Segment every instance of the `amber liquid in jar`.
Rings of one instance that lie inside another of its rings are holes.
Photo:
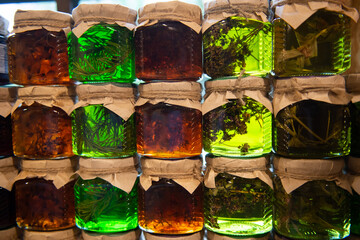
[[[12,134],[11,121],[11,117],[10,115],[6,117],[4,117],[0,116],[0,157],[3,157],[13,155],[12,146]]]
[[[139,195],[138,199],[139,203],[138,208],[138,220],[140,228],[145,231],[150,232],[164,234],[183,234],[196,232],[202,230],[204,221],[203,212],[203,192],[204,190],[202,185],[198,186],[196,190],[191,194],[185,189],[172,180],[162,178],[157,182],[153,182],[152,186],[146,191],[139,185]]]
[[[57,107],[48,107],[35,102],[30,106],[24,104],[13,112],[12,117],[12,124],[13,150],[15,156],[35,159],[71,157],[73,155],[72,148],[72,140],[71,117],[66,114],[63,110]]]
[[[30,178],[17,181],[15,184],[16,224],[21,228],[32,230],[47,231],[65,229],[75,226],[75,215],[74,192],[74,188],[75,180],[72,181],[66,184],[62,187],[58,189],[53,185],[52,181],[49,181],[42,178]]]
[[[17,33],[8,37],[8,50],[9,76],[10,82],[21,85],[58,84],[70,84],[68,65],[67,39],[63,31],[58,32],[48,31],[43,29]]]
[[[199,110],[178,106],[161,103],[154,105],[148,103],[140,107],[136,107],[136,118],[137,152],[142,155],[163,158],[180,158],[200,155],[202,151],[202,131],[201,120],[202,116]]]
[[[137,78],[147,81],[154,80],[191,80],[196,81],[202,76],[202,38],[200,33],[197,33],[192,29],[177,21],[163,21],[153,25],[138,28],[135,32],[135,56],[136,74]]]

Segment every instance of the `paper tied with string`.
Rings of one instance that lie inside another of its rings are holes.
[[[350,156],[348,160],[348,165],[347,163],[348,168],[348,172],[349,182],[351,186],[352,189],[358,194],[360,194],[360,158],[358,157],[356,157]]]
[[[144,84],[139,85],[140,96],[134,106],[141,106],[147,103],[153,104],[154,105],[160,103],[166,103],[170,104],[194,109],[201,111],[201,102],[200,104],[201,96],[201,84],[194,82],[158,82],[154,83],[150,83]]]
[[[0,235],[2,239],[11,240],[17,240],[21,238],[19,238],[20,232],[18,236],[18,233],[19,229],[16,227],[11,227],[13,228],[9,228],[4,230],[0,230]]]
[[[286,79],[276,80],[274,88],[273,104],[274,112],[275,117],[280,110],[292,104],[305,100],[313,100],[338,105],[347,105],[351,100],[351,95],[346,92],[345,83],[345,78],[339,75],[333,75],[335,76],[317,77],[297,77]]]
[[[270,85],[268,80],[264,78],[254,77],[245,77],[245,78],[210,81],[205,82],[206,93],[202,107],[202,111],[203,115],[210,111],[227,103],[231,100],[239,99],[242,103],[242,98],[246,96],[251,98],[257,101],[262,104],[272,113],[272,105],[270,99],[267,97],[270,90]]]
[[[138,10],[138,24],[137,28],[145,26],[150,26],[155,24],[161,21],[177,21],[194,30],[195,32],[200,33],[201,30],[202,16],[201,8],[198,6],[193,4],[189,4],[181,1],[171,1],[167,2],[159,2],[148,4]]]
[[[359,16],[357,9],[352,7],[352,0],[329,0],[325,1],[321,0],[311,0],[313,1],[305,0],[272,0],[271,6],[275,11],[275,15],[279,17],[289,24],[292,28],[296,29],[304,22],[319,10],[325,10],[340,13],[345,15],[349,17],[357,23]]]
[[[186,235],[177,235],[175,238],[174,236],[174,240],[202,240],[203,238],[203,232],[199,232],[195,233]],[[146,240],[169,240],[169,236],[167,235],[155,235],[150,233],[144,232],[144,236]],[[172,237],[171,239],[173,239]]]
[[[276,175],[280,178],[282,185],[285,191],[289,194],[296,189],[308,182],[317,180],[330,181],[334,181],[336,185],[346,190],[351,193],[351,187],[348,181],[347,176],[342,173],[345,164],[344,159],[289,159],[277,156],[276,156],[274,160],[274,171]]]
[[[126,121],[128,120],[135,111],[134,107],[135,101],[134,90],[131,86],[123,84],[81,84],[76,87],[76,91],[79,101],[72,107],[71,112],[78,108],[83,107],[90,105],[94,105],[98,104],[102,105],[119,116]]]
[[[196,190],[198,186],[202,183],[203,179],[201,172],[202,162],[199,160],[184,159],[178,160],[163,160],[146,158],[142,158],[141,161],[142,170],[142,174],[140,177],[140,183],[143,188],[147,191],[151,186],[153,181],[158,181],[163,178],[170,179],[177,183],[185,189],[191,194]]]
[[[344,76],[346,80],[346,88],[347,92],[351,94],[352,100],[351,98],[351,102],[355,103],[360,102],[360,74],[351,74]]]
[[[249,179],[253,179],[257,178],[266,183],[269,187],[273,188],[272,180],[269,173],[270,173],[267,167],[268,160],[264,157],[251,159],[242,159],[219,157],[206,157],[206,170],[204,180],[205,186],[209,188],[216,188],[216,183],[215,179],[218,174],[222,173],[226,173],[237,177]]]
[[[71,27],[73,22],[72,18],[70,14],[48,10],[17,10],[15,13],[14,20],[13,33],[20,33],[28,31],[44,29],[48,31],[52,31],[57,32],[64,31],[66,36],[71,31]]]
[[[0,88],[0,116],[4,117],[5,118],[10,115],[12,109],[15,102],[16,96],[17,88]]]
[[[25,104],[29,106],[36,102],[45,106],[50,107],[57,107],[65,111],[68,115],[70,114],[74,104],[75,92],[73,87],[57,86],[29,86],[31,87],[18,88],[18,98],[13,107],[11,112],[13,113],[21,104]]]
[[[76,227],[65,230],[53,231],[44,232],[38,231],[33,231],[25,230],[23,235],[24,239],[29,240],[78,240],[81,234],[81,230]]]
[[[18,170],[15,166],[14,160],[13,157],[7,157],[9,158],[0,159],[0,187],[1,187],[9,191],[11,191],[14,180],[18,174]]]
[[[137,15],[137,12],[134,10],[126,7],[119,4],[81,4],[72,11],[72,16],[74,20],[74,27],[72,31],[77,38],[81,37],[83,33],[93,26],[101,23],[112,24],[116,24],[121,27],[124,27],[132,31],[135,27],[135,23]]]
[[[15,178],[13,182],[29,178],[42,178],[49,181],[53,181],[54,186],[58,189],[62,187],[66,184],[76,179],[74,176],[74,169],[72,165],[71,159],[67,158],[66,159],[56,160],[23,160],[21,163],[21,170],[19,174]]]
[[[264,22],[268,22],[268,0],[214,0],[204,3],[204,10],[205,14],[204,16],[204,20],[202,24],[202,32],[204,32],[210,27],[220,21],[233,16],[243,17],[247,19],[251,19]]]
[[[86,231],[82,230],[82,239],[85,240],[138,240],[141,234],[141,231],[138,229],[134,230],[128,231],[127,232],[109,233],[103,234],[95,232]]]
[[[89,180],[94,179],[98,177],[108,182],[112,185],[128,193],[133,189],[136,180],[138,176],[138,173],[136,169],[137,164],[134,157],[128,157],[130,158],[114,159],[107,159],[85,158],[80,158],[79,163],[79,170],[75,173],[85,180]]]
[[[232,236],[228,236],[214,233],[215,232],[207,231],[207,239],[210,240],[235,240]],[[271,235],[269,232],[268,234],[262,237],[251,237],[245,238],[242,240],[269,240]]]

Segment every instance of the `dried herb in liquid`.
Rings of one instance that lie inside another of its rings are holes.
[[[272,147],[272,114],[265,106],[253,99],[248,97],[243,97],[242,100],[232,100],[228,103],[221,106],[205,114],[203,118],[203,136],[204,150],[215,155],[230,156],[259,156],[270,152]]]
[[[295,30],[282,19],[275,19],[273,23],[274,27],[274,74],[280,77],[295,76],[326,75],[331,75],[343,73],[351,66],[351,46],[350,23],[350,18],[342,14],[323,10],[319,10],[309,18]]]
[[[78,38],[72,33],[69,34],[68,42],[69,48],[69,64],[70,78],[74,80],[80,81],[85,83],[90,82],[127,82],[131,83],[135,78],[135,58],[133,32],[126,28],[113,24],[100,23],[91,27]]]
[[[278,233],[286,237],[297,239],[342,239],[348,236],[350,232],[350,194],[345,190],[336,185],[335,182],[321,181],[314,181],[308,182],[303,185],[289,194],[287,194],[283,188],[279,178],[275,176],[274,183],[274,194],[275,196],[273,212],[273,220],[274,230]]]
[[[11,116],[9,115],[10,116],[4,117],[0,116],[0,156],[4,157],[5,156],[9,156],[13,155],[12,144],[12,133]]]
[[[78,108],[71,113],[72,121],[72,142],[74,154],[89,157],[125,157],[133,155],[136,151],[135,119],[134,114],[126,121],[116,114],[102,105],[91,105]]]
[[[331,104],[323,102],[311,100],[305,100],[290,105],[281,110],[276,116],[273,136],[273,146],[276,153],[284,156],[291,157],[322,158],[328,157],[345,156],[350,153],[350,112],[348,106]]]
[[[232,16],[218,22],[205,31],[203,36],[204,54],[204,72],[213,79],[217,78],[235,76],[239,76],[244,69],[245,75],[260,76],[264,76],[271,72],[272,65],[272,51],[271,47],[272,41],[272,26],[270,22],[264,22],[236,16]]]
[[[204,205],[205,225],[207,229],[221,234],[230,235],[255,235],[269,232],[272,228],[272,202],[273,190],[265,183],[258,179],[247,179],[233,176],[225,173],[222,173],[215,177],[216,188],[205,188]]]
[[[76,224],[79,228],[86,230],[98,232],[115,232],[126,231],[134,229],[138,226],[137,211],[137,206],[138,202],[137,195],[137,181],[129,194],[118,188],[113,186],[108,182],[100,178],[85,180],[79,178],[74,186],[75,198]]]
[[[203,196],[204,190],[202,185],[198,186],[196,190],[191,194],[185,189],[172,180],[162,178],[157,182],[153,182],[151,187],[146,192],[139,183],[139,191],[138,218],[139,227],[144,231],[162,234],[186,234],[201,231],[203,228],[204,217],[203,216]]]
[[[16,222],[15,221],[15,203],[14,192],[0,187],[0,229],[5,229],[10,227],[15,226]]]
[[[142,155],[163,158],[180,158],[200,155],[202,151],[202,140],[201,136],[202,132],[202,125],[201,121],[202,115],[199,110],[163,103],[159,103],[155,105],[148,103],[144,105],[136,108],[136,122],[137,152]]]

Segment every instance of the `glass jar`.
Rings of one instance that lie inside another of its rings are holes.
[[[12,134],[11,115],[10,115],[13,104],[15,100],[16,92],[16,88],[0,88],[0,143],[0,158],[13,155],[12,144]]]
[[[358,17],[356,9],[346,5],[343,1],[320,1],[298,1],[283,0],[279,1],[272,1],[272,7],[275,13],[275,19],[273,20],[274,34],[273,42],[274,68],[274,74],[279,77],[300,76],[327,75],[340,74],[347,70],[351,64],[351,45],[350,22],[351,18],[356,21]]]
[[[245,77],[247,78],[212,81],[205,82],[206,92],[205,99],[202,105],[203,117],[203,138],[204,150],[217,156],[246,157],[260,156],[271,152],[272,146],[272,106],[268,96],[270,85],[266,79],[255,77]]]
[[[350,105],[351,125],[351,146],[350,155],[360,157],[360,74],[350,74],[346,76],[346,86],[347,92],[349,92],[350,93],[352,97]]]
[[[351,190],[346,176],[341,173],[345,163],[343,159],[288,159],[278,157],[274,159],[274,193],[273,224],[274,230],[281,235],[287,237],[295,239],[342,239],[348,236],[350,232],[350,195]]]
[[[37,240],[42,239],[61,240],[76,240],[80,239],[81,231],[77,228],[75,227],[65,230],[56,231],[48,232],[33,231],[25,230],[23,232],[23,239],[26,240]]]
[[[201,97],[201,89],[200,84],[192,82],[177,82],[171,83],[160,82],[139,85],[140,97],[135,105],[136,117],[136,122],[137,152],[142,155],[160,158],[180,158],[196,156],[201,154],[202,150],[202,118],[200,101]]]
[[[134,229],[138,226],[137,211],[137,181],[138,172],[136,170],[133,158],[113,159],[87,159],[81,158],[79,163],[80,167],[77,172],[80,177],[77,181],[74,187],[75,197],[75,214],[76,224],[79,228],[90,231],[99,232],[120,232]]]
[[[273,130],[273,145],[274,151],[278,154],[289,157],[322,158],[330,157],[345,156],[350,153],[350,113],[348,105],[350,101],[350,95],[346,93],[344,79],[341,75],[325,77],[309,77],[285,79],[276,81],[275,86],[273,102],[274,107],[275,123]]]
[[[22,85],[43,85],[70,84],[68,65],[67,38],[64,29],[70,29],[71,20],[71,16],[68,14],[46,10],[18,10],[15,14],[14,27],[13,34],[9,36],[7,41],[8,45],[9,77],[11,83]]]
[[[73,98],[74,94],[72,88],[62,87],[35,86],[31,87],[20,88],[18,91],[18,99],[14,106],[12,116],[12,127],[13,149],[15,156],[19,157],[35,159],[53,159],[73,156],[72,148],[71,125],[71,118],[68,114],[73,104]]]
[[[267,233],[271,231],[272,227],[272,199],[273,195],[272,182],[269,171],[267,167],[267,161],[265,157],[250,159],[240,159],[217,157],[207,155],[206,160],[205,186],[204,203],[205,227],[210,231],[226,235],[233,235],[248,236]]]
[[[107,158],[126,157],[131,156],[136,153],[135,117],[134,110],[134,89],[129,85],[112,84],[100,85],[83,84],[76,87],[76,90],[79,101],[75,106],[71,114],[72,122],[72,140],[73,152],[77,155],[89,157]]]
[[[219,79],[227,77],[238,77],[243,74],[254,76],[264,76],[270,73],[272,66],[272,52],[270,47],[272,43],[272,24],[267,20],[268,10],[268,0],[263,0],[254,2],[250,0],[232,3],[225,1],[219,1],[216,0],[205,3],[205,17],[202,30],[203,34],[204,64],[204,72],[213,79]]]
[[[348,169],[347,167],[349,177],[349,181],[351,185],[352,189],[351,204],[351,226],[350,230],[351,234],[355,234],[360,235],[360,181],[359,183],[360,177],[360,158],[356,157],[349,157],[347,164]]]
[[[170,161],[154,159],[145,159],[141,159],[142,173],[138,190],[139,195],[138,204],[138,219],[139,227],[144,231],[159,234],[187,234],[201,231],[203,228],[204,217],[203,212],[203,197],[204,191],[202,181],[201,170],[202,162],[198,160],[183,159],[175,161]]]
[[[69,67],[70,79],[86,83],[91,82],[126,82],[131,83],[135,78],[135,58],[133,34],[133,30],[135,27],[136,11],[130,9],[118,4],[81,4],[71,12],[75,22],[75,26],[70,34],[68,39],[69,51]]]
[[[8,27],[9,23],[6,19],[1,16],[0,17],[0,85],[9,84],[8,67],[7,47],[7,43]]]
[[[52,231],[70,228],[75,226],[74,188],[75,180],[73,180],[74,172],[69,158],[62,160],[36,160],[38,161],[26,160],[22,160],[22,170],[15,180],[15,196],[16,222],[19,228],[38,231]]]
[[[138,21],[139,25],[136,29],[135,34],[135,58],[136,74],[137,78],[145,81],[158,80],[173,80],[196,81],[202,76],[202,53],[201,20],[201,8],[195,5],[184,3],[180,1],[172,1],[170,2],[164,2],[149,4],[139,10],[139,17]]]

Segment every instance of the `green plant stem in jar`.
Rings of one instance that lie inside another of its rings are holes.
[[[274,178],[274,194],[275,198],[274,203],[273,220],[274,230],[283,236],[295,239],[342,239],[348,236],[350,232],[350,194],[345,190],[337,186],[334,181],[325,181],[321,180],[311,181],[306,183],[289,194],[286,193],[278,176]]]
[[[204,72],[214,79],[224,77],[239,76],[244,69],[245,75],[260,76],[266,76],[271,70],[272,53],[271,50],[272,28],[271,23],[254,20],[236,16],[231,16],[215,24],[205,31],[203,38],[204,52]]]
[[[268,185],[259,179],[247,179],[233,176],[226,173],[222,173],[215,177],[216,188],[206,188],[205,191],[204,211],[206,228],[214,232],[215,232],[227,235],[255,235],[269,232],[272,228],[272,201],[273,191]]]
[[[342,14],[323,10],[319,10],[304,22],[296,29],[294,29],[282,19],[277,18],[273,21],[274,29],[274,54],[274,74],[280,77],[295,76],[326,75],[331,75],[343,73],[351,66],[351,53],[350,18]]]
[[[116,114],[102,105],[98,104],[78,108],[71,113],[72,121],[72,134],[73,152],[77,155],[89,157],[107,157],[111,158],[118,157],[125,157],[133,155],[136,151],[135,124],[133,115],[126,121]]]
[[[205,151],[209,152],[215,155],[230,156],[258,156],[271,152],[272,136],[271,132],[272,124],[272,114],[265,106],[253,99],[248,97],[244,97],[240,100],[232,100],[228,103],[221,106],[205,114],[203,118],[203,123],[204,127],[203,132],[203,141]]]
[[[312,100],[305,100],[290,105],[279,111],[275,119],[275,126],[273,129],[274,142],[273,146],[276,153],[284,156],[293,157],[320,158],[342,156],[347,156],[350,152],[350,134],[351,130],[350,123],[350,112],[347,105],[338,105]]]
[[[69,48],[69,70],[71,79],[86,83],[89,82],[127,82],[131,83],[135,78],[135,57],[133,37],[133,32],[127,28],[119,26],[116,24],[109,24],[101,23],[91,27],[83,34],[78,38],[72,33],[69,34],[68,42]]]
[[[75,215],[76,225],[80,228],[86,230],[98,232],[114,232],[127,231],[136,228],[138,224],[137,213],[137,187],[138,181],[137,181],[129,194],[122,190],[112,185],[108,182],[100,178],[85,180],[79,178],[76,183],[74,188],[75,196]]]

